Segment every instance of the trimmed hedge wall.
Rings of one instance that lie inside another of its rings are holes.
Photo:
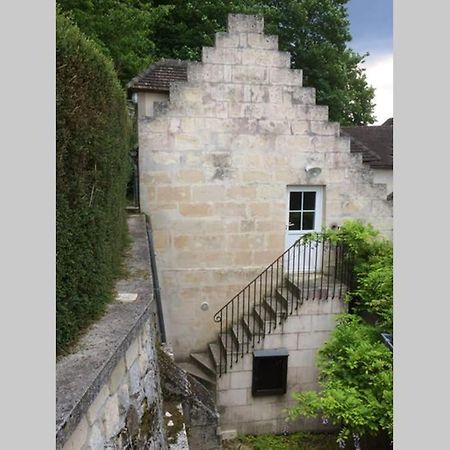
[[[57,12],[56,23],[56,101],[57,113],[56,136],[56,203],[56,230],[57,266],[56,271],[57,351],[58,355],[69,346],[86,326],[101,315],[106,305],[113,297],[114,282],[120,271],[123,251],[127,241],[126,214],[126,187],[130,169],[129,152],[131,140],[131,123],[127,112],[126,99],[111,62],[92,41],[88,40],[68,18]]]

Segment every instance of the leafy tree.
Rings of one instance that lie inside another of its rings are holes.
[[[62,11],[69,12],[82,32],[99,44],[103,51],[112,58],[119,78],[123,85],[136,75],[144,68],[156,59],[156,50],[153,38],[153,31],[156,25],[170,10],[170,6],[153,7],[150,1],[142,0],[59,0],[59,5]]]
[[[393,394],[392,353],[379,336],[382,331],[392,332],[393,306],[393,262],[392,243],[382,238],[374,228],[359,221],[348,221],[338,230],[325,229],[323,233],[331,239],[345,243],[352,257],[356,279],[356,287],[349,295],[356,299],[356,311],[362,314],[369,312],[375,316],[377,320],[367,323],[357,314],[343,314],[338,320],[337,325],[329,340],[320,350],[318,356],[319,380],[321,387],[320,393],[312,391],[298,393],[293,396],[299,403],[288,413],[291,419],[301,416],[312,417],[321,417],[340,427],[339,440],[344,441],[353,435],[360,437],[384,432],[392,436],[393,421],[392,402]]]
[[[330,340],[324,344],[318,355],[319,380],[321,387],[320,392],[310,391],[301,392],[293,395],[298,404],[290,410],[289,417],[293,419],[299,416],[314,417],[320,416],[324,422],[329,421],[340,428],[338,441],[345,441],[352,437],[358,437],[387,432],[392,438],[393,428],[393,390],[392,353],[381,340],[378,333],[374,327],[363,322],[359,316],[346,314],[340,317]]]
[[[292,53],[292,67],[303,69],[305,85],[317,88],[317,103],[329,106],[330,120],[338,121],[343,125],[362,125],[374,122],[373,110],[374,89],[368,85],[366,77],[360,65],[366,56],[356,53],[346,46],[351,39],[346,8],[346,0],[183,0],[155,0],[155,4],[161,6],[175,5],[173,9],[156,24],[154,40],[158,57],[171,57],[183,59],[200,59],[202,46],[212,46],[214,42],[214,32],[226,29],[226,20],[228,12],[241,13],[263,14],[265,18],[265,33],[279,35],[280,49]]]

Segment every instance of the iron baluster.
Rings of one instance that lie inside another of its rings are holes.
[[[224,360],[225,374],[227,371],[227,367],[228,349],[228,332],[227,334],[228,326],[228,305],[226,305],[226,312],[225,331],[225,356]],[[222,344],[223,346],[223,342],[222,340]]]
[[[320,300],[322,300],[323,290],[323,277],[324,259],[324,245],[325,241],[323,237],[322,239],[321,244],[322,249],[321,262],[321,272],[320,291]]]
[[[338,257],[338,243],[336,243],[335,250],[335,256],[334,273],[333,292],[332,300],[333,299],[335,298],[336,290],[336,281],[337,275]]]
[[[276,300],[275,305],[275,321],[273,329],[275,330],[277,328],[278,314],[278,303]],[[277,262],[276,275],[277,273],[276,285],[275,289],[278,289],[278,273],[279,269],[278,264],[279,258],[278,257]]]
[[[273,263],[271,266],[270,285],[270,291],[271,299],[274,298],[275,302],[275,310],[272,305],[272,311],[276,310],[277,299],[274,292],[273,287]],[[276,312],[274,321],[276,324],[277,319],[276,316]],[[272,330],[272,323],[271,321],[270,330],[271,332]]]
[[[290,298],[289,297],[289,291],[291,291],[291,316],[294,306],[294,289],[292,289],[292,284],[289,285],[285,287],[287,287],[286,292],[286,297]],[[289,279],[292,283],[295,279],[295,246],[294,244],[292,259],[292,274],[290,278]]]
[[[329,297],[329,287],[330,281],[331,263],[331,255],[332,243],[330,239],[328,249],[328,259],[327,278],[327,300]]]
[[[308,273],[307,292],[307,300],[311,299],[310,298],[309,296],[310,294],[310,276],[311,270],[310,272],[311,258],[311,240],[308,241],[309,247],[308,266]]]
[[[316,297],[316,287],[317,273],[317,269],[318,251],[318,237],[316,240],[315,254],[314,273],[314,280],[313,297],[313,301]]]
[[[247,309],[247,323],[248,329],[246,335],[247,333],[247,353],[249,352],[250,340],[250,336],[248,336],[248,334],[250,331],[250,301],[251,287],[250,285],[248,290]]]
[[[344,279],[344,266],[345,262],[344,259],[344,255],[343,246],[341,246],[341,263],[340,278],[339,283],[340,281],[339,292],[339,298],[342,299],[343,277]]]
[[[253,331],[252,338],[252,344],[253,342],[252,348],[254,348],[255,344],[255,331],[256,313],[256,280],[252,283],[254,283],[254,289],[253,308],[253,314],[252,327]]]
[[[266,331],[267,317],[268,308],[267,289],[267,270],[264,275],[265,280],[264,283],[264,338],[267,333]]]

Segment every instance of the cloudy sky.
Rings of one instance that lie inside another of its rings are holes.
[[[375,105],[376,124],[380,124],[393,115],[393,7],[392,0],[350,0],[347,5],[350,21],[351,32],[353,39],[348,45],[354,50],[360,53],[370,52],[364,65],[368,81],[376,90],[375,95]]]

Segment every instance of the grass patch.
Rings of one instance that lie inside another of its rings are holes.
[[[337,448],[336,439],[337,435],[329,433],[314,433],[300,432],[287,435],[270,435],[272,434],[254,436],[250,435],[245,436],[241,436],[236,439],[224,442],[224,450],[334,450]]]

